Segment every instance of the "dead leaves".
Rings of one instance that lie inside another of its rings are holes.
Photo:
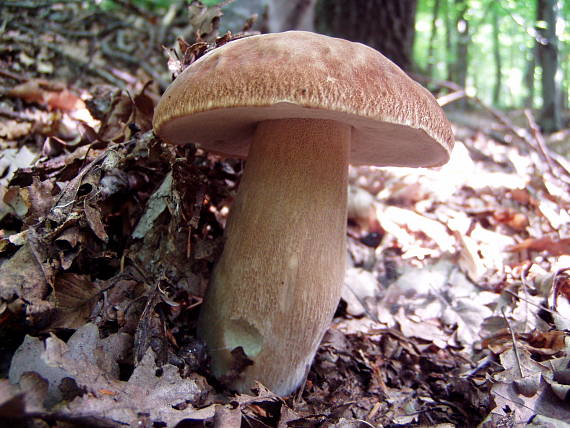
[[[84,325],[91,319],[93,310],[101,291],[98,284],[94,283],[85,275],[80,275],[72,273],[66,273],[57,277],[54,284],[54,294],[56,311],[52,325],[52,328],[58,328],[77,329]]]
[[[250,36],[259,33],[250,31],[253,24],[257,18],[257,14],[253,16],[246,21],[242,27],[242,31],[234,35],[229,31],[219,37],[219,27],[220,19],[223,15],[222,8],[233,2],[235,0],[226,0],[212,6],[208,6],[198,1],[193,1],[188,7],[190,22],[193,32],[194,43],[189,43],[183,38],[179,36],[177,40],[179,53],[173,49],[167,50],[168,58],[168,67],[173,77],[177,77],[182,71],[195,61],[208,52],[229,42],[237,39]]]
[[[82,99],[72,92],[63,86],[54,84],[42,79],[33,79],[17,85],[8,91],[9,96],[21,98],[29,103],[38,103],[46,106],[51,109],[60,110],[66,112],[71,112],[82,109],[85,109],[85,105]]]
[[[47,388],[35,402],[25,402],[25,411],[19,414],[20,418],[34,412],[36,417],[48,414],[48,409],[65,397],[67,404],[49,412],[54,419],[78,422],[88,417],[98,424],[117,423],[135,425],[146,419],[153,423],[162,423],[172,427],[185,418],[204,419],[213,416],[214,409],[197,411],[196,407],[202,405],[207,395],[207,388],[204,379],[196,375],[185,379],[181,379],[175,366],[167,365],[160,368],[161,376],[156,376],[156,368],[152,353],[148,353],[126,381],[120,380],[118,362],[125,358],[128,345],[128,338],[113,335],[101,340],[97,327],[92,324],[86,324],[74,333],[66,344],[55,336],[48,337],[45,342],[28,336],[15,354],[10,371],[10,382],[19,385],[21,391],[25,391],[25,374],[34,373],[47,383]],[[11,401],[18,403],[18,392],[12,390]],[[32,397],[26,392],[27,399]]]
[[[489,421],[494,415],[499,415],[515,423],[519,423],[532,420],[537,414],[550,420],[557,426],[570,419],[570,412],[563,403],[566,399],[569,386],[556,381],[556,377],[564,383],[564,374],[568,364],[568,358],[553,360],[549,363],[538,363],[531,358],[530,352],[520,349],[516,350],[512,349],[501,354],[501,364],[505,370],[493,376],[497,382],[493,384],[492,392],[496,406],[488,418]]]
[[[484,426],[494,427],[498,420],[520,423],[539,413],[555,425],[567,417],[553,388],[548,386],[556,372],[550,364],[568,354],[568,338],[564,332],[570,324],[570,310],[566,290],[568,265],[569,199],[560,192],[548,191],[561,183],[544,173],[535,156],[528,156],[515,146],[499,146],[491,139],[476,135],[466,142],[469,152],[461,143],[457,144],[450,162],[438,172],[418,170],[392,169],[379,172],[360,167],[353,180],[385,204],[374,202],[379,221],[385,234],[376,254],[362,253],[362,247],[349,242],[351,260],[355,266],[373,272],[387,272],[378,276],[379,298],[368,298],[366,311],[359,314],[362,318],[340,322],[343,331],[362,334],[371,331],[375,324],[369,318],[401,332],[430,356],[432,377],[440,369],[448,370],[445,360],[439,360],[436,355],[460,348],[474,355],[482,348],[493,359],[498,358],[506,371],[494,378],[492,396],[496,403],[479,401],[493,410]],[[461,370],[478,384],[463,384],[464,391],[470,391],[469,402],[480,400],[474,388],[492,387],[473,367],[463,366]],[[394,264],[383,255],[395,253],[407,262]],[[514,362],[509,356],[514,349],[520,352],[522,362]],[[492,155],[475,160],[471,155],[478,152]],[[453,386],[452,376],[444,375],[441,381]],[[523,375],[514,373],[518,365],[522,367]],[[408,424],[415,419],[394,419]],[[345,293],[347,303],[352,306],[351,296]],[[509,168],[497,168],[499,163]],[[489,370],[492,377],[496,370]]]

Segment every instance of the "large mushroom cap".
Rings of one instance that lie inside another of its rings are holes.
[[[170,143],[197,143],[206,149],[234,156],[246,157],[256,123],[265,120],[295,118],[309,118],[341,121],[352,126],[351,163],[358,165],[397,166],[436,166],[447,162],[454,140],[450,125],[440,107],[429,92],[410,78],[398,67],[380,53],[364,45],[308,32],[293,31],[282,33],[259,35],[235,40],[211,51],[186,68],[166,91],[156,109],[153,124],[156,133]]]

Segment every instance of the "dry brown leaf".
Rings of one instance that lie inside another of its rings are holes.
[[[566,347],[565,341],[567,336],[563,331],[558,330],[554,330],[546,332],[543,332],[535,330],[529,334],[527,338],[527,342],[533,347],[535,352],[541,349],[549,350],[551,355],[558,353],[565,349]]]
[[[54,194],[57,190],[55,182],[51,180],[40,181],[38,177],[34,176],[31,186],[29,186],[29,195],[31,207],[29,214],[30,218],[28,223],[32,224],[45,218],[48,214],[53,206]]]
[[[104,242],[108,242],[109,238],[104,225],[101,219],[101,213],[100,208],[92,206],[86,198],[84,205],[85,218],[91,229],[95,234],[98,238]]]
[[[0,303],[2,300],[9,302],[13,300],[17,297],[21,297],[31,304],[40,304],[46,298],[50,288],[46,281],[43,270],[34,255],[30,244],[26,244],[19,249],[16,254],[0,266]]]
[[[148,352],[141,363],[134,371],[127,382],[114,379],[108,368],[111,359],[116,358],[105,346],[105,339],[100,339],[97,327],[89,323],[75,332],[66,344],[53,335],[44,342],[39,339],[27,336],[15,355],[10,371],[10,382],[22,385],[23,374],[34,371],[49,382],[46,405],[50,406],[65,399],[67,405],[52,409],[51,418],[56,420],[62,418],[67,421],[77,421],[80,425],[87,417],[92,421],[104,424],[112,420],[114,425],[139,425],[142,414],[146,414],[150,425],[175,426],[179,421],[190,418],[200,420],[211,419],[215,413],[212,405],[198,411],[194,406],[202,403],[208,392],[205,380],[196,374],[182,380],[177,368],[171,365],[166,365],[161,368],[161,376],[156,375],[158,368],[155,363],[152,352]],[[69,397],[65,397],[65,390],[59,387],[71,381],[76,385],[74,393]]]
[[[69,112],[80,109],[85,108],[84,102],[75,94],[65,88],[54,88],[54,84],[38,79],[33,79],[17,85],[8,91],[8,95],[15,97],[21,98],[29,103],[37,103],[51,107],[49,108]]]
[[[570,238],[559,239],[555,239],[548,237],[543,237],[539,238],[528,238],[521,242],[508,248],[507,251],[512,252],[533,251],[540,252],[545,251],[551,255],[555,256],[570,255]]]
[[[56,314],[52,326],[54,328],[65,328],[76,329],[82,326],[89,320],[94,306],[97,301],[100,290],[98,286],[94,283],[85,275],[80,275],[72,273],[66,273],[57,277],[54,284]]]

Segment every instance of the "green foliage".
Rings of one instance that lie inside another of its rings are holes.
[[[222,2],[224,0],[202,0],[202,3],[209,7],[214,6]]]
[[[529,94],[525,78],[536,41],[536,28],[541,25],[536,20],[536,0],[468,0],[468,10],[465,17],[469,24],[470,41],[468,55],[468,66],[467,89],[487,102],[491,103],[494,86],[497,78],[495,74],[495,59],[493,49],[493,13],[498,13],[499,31],[499,50],[502,66],[501,72],[502,82],[498,107],[520,107],[524,105]],[[428,57],[430,39],[435,0],[419,0],[416,21],[416,34],[414,48],[414,59],[420,72],[425,72],[431,62],[433,78],[441,80],[449,79],[450,70],[456,61],[455,48],[457,42],[456,19],[459,12],[458,0],[441,0],[438,16],[432,58]],[[570,22],[565,22],[570,16],[570,1],[559,1],[561,18],[557,30],[560,42],[559,49],[559,60],[565,80],[562,86],[568,87],[570,40]],[[535,86],[539,87],[540,69],[535,72]],[[451,34],[447,37],[446,26],[451,29]]]

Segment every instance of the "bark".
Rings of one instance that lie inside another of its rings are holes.
[[[445,44],[447,55],[453,55],[454,59],[454,54],[452,47],[453,44],[452,39],[454,33],[452,29],[452,20],[449,5],[449,0],[443,0],[442,10],[443,12],[445,27]],[[453,59],[447,58],[446,62],[447,72],[447,81],[454,81],[454,77],[453,68],[452,64],[456,61]]]
[[[540,120],[540,124],[544,132],[554,132],[562,128],[560,86],[560,73],[558,61],[558,39],[556,33],[556,24],[558,12],[556,0],[537,0],[537,22],[543,22],[545,25],[538,25],[538,32],[540,36],[537,47],[538,55],[538,61],[542,69],[542,93],[543,105]]]
[[[527,89],[527,94],[526,98],[524,102],[525,107],[532,109],[534,105],[535,91],[535,70],[536,66],[537,48],[535,44],[531,49],[524,78],[525,85]]]
[[[437,21],[439,16],[440,4],[440,0],[434,0],[434,5],[433,7],[432,18],[430,36],[428,48],[428,61],[427,72],[428,76],[433,77],[433,69],[435,61],[434,55],[434,51],[435,41],[437,34]]]
[[[469,35],[469,23],[465,18],[468,7],[466,0],[455,0],[458,10],[456,21],[457,38],[456,51],[455,76],[456,82],[462,87],[466,86],[468,59],[467,60],[470,33]]]
[[[498,6],[494,3],[492,14],[493,36],[493,51],[494,55],[495,75],[495,82],[493,92],[493,103],[496,107],[499,105],[501,100],[502,76],[502,62],[500,50],[499,31],[500,33],[499,20],[499,15]]]
[[[412,62],[412,51],[417,0],[318,0],[316,7],[316,18],[315,27],[318,32],[336,37],[366,44],[378,50],[406,71],[410,69]]]
[[[314,31],[314,8],[316,0],[270,0],[268,3],[268,26],[270,32],[279,32],[293,30],[297,30]]]
[[[560,45],[559,56],[560,54],[560,65],[562,78],[561,79],[561,85],[560,89],[561,95],[561,109],[563,116],[565,111],[567,114],[570,107],[570,43],[564,43]],[[568,127],[569,123],[567,120],[565,126],[564,122],[564,117],[562,125],[564,127]]]
[[[468,49],[470,41],[469,21],[466,18],[466,14],[468,10],[468,0],[455,0],[457,9],[456,22],[457,39],[456,48],[456,60],[454,70],[454,74],[455,82],[460,86],[464,88],[466,87],[468,64]],[[465,100],[460,101],[460,106],[464,108],[466,104]]]

